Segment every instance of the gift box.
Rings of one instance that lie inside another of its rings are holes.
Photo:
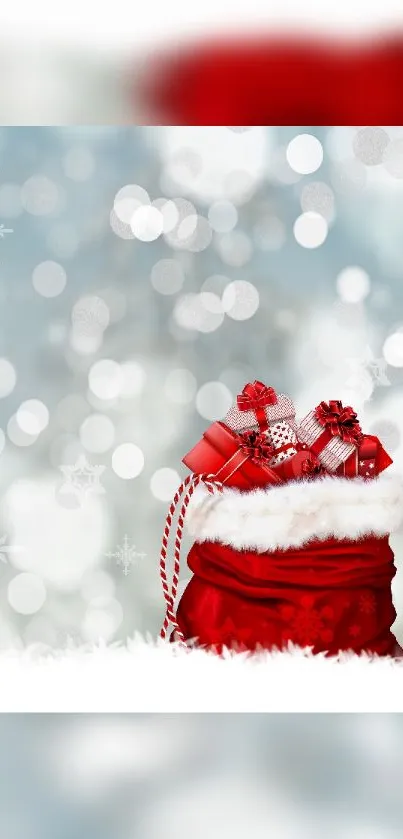
[[[196,445],[183,459],[183,463],[193,472],[197,474],[205,473],[213,475],[223,484],[240,489],[246,489],[280,483],[282,479],[270,468],[269,463],[272,458],[273,450],[266,437],[256,432],[237,434],[225,426],[224,422],[215,422],[207,429],[202,438]]]
[[[393,461],[383,447],[380,441],[376,436],[368,435],[363,435],[363,439],[359,446],[354,448],[354,450],[346,461],[338,467],[335,474],[347,477],[360,477],[371,478],[376,477],[393,463]]]
[[[232,406],[224,419],[225,424],[235,432],[239,433],[251,430],[266,434],[270,443],[275,451],[269,463],[271,467],[283,461],[297,452],[297,445],[295,410],[292,400],[283,393],[277,394],[273,389],[256,380],[255,382],[246,384],[241,394],[238,395],[236,405]]]
[[[317,457],[305,446],[301,446],[301,450],[286,460],[273,467],[274,471],[281,479],[284,482],[292,481],[302,479],[306,480],[310,478],[313,479],[327,474],[325,469],[322,465]]]
[[[297,429],[298,440],[309,447],[310,451],[317,457],[328,472],[333,473],[352,456],[354,456],[363,439],[363,435],[356,414],[350,406],[344,407],[340,400],[332,400],[328,403],[322,402],[302,420]]]

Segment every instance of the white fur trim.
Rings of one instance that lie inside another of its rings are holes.
[[[343,538],[355,540],[366,535],[382,536],[397,530],[403,519],[403,484],[399,476],[381,476],[373,480],[336,478],[329,476],[311,481],[296,481],[279,486],[242,492],[235,489],[224,488],[223,492],[209,493],[206,488],[200,486],[196,489],[186,515],[187,530],[197,542],[214,541],[231,546],[237,550],[252,549],[261,552],[285,548],[300,547],[311,539]]]
[[[297,648],[281,653],[264,653],[247,657],[229,652],[222,658],[202,650],[183,651],[170,644],[147,642],[140,637],[122,646],[71,649],[48,654],[29,648],[24,651],[9,650],[0,654],[0,712],[83,713],[119,713],[250,712],[401,712],[403,688],[403,662],[387,657],[356,656],[344,654],[335,659],[312,655]]]

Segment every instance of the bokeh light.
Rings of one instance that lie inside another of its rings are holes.
[[[113,470],[117,476],[125,480],[129,480],[138,477],[143,470],[145,461],[143,453],[139,446],[132,443],[123,443],[116,447],[112,456],[112,466]]]
[[[225,127],[216,127],[214,143],[211,142],[210,128],[206,127],[188,126],[170,126],[153,133],[164,169],[164,186],[168,181],[183,193],[206,203],[210,203],[217,200],[243,201],[246,196],[253,194],[264,174],[270,139],[267,131],[261,127],[253,127],[249,131],[240,133],[231,132]],[[241,178],[237,177],[237,172],[241,173]]]
[[[108,327],[110,320],[110,311],[105,299],[97,295],[86,295],[78,299],[73,307],[71,317],[73,328],[76,333],[88,336],[92,336],[103,331]]]
[[[7,397],[14,390],[17,380],[17,376],[15,368],[9,360],[5,358],[0,358],[0,398]]]
[[[223,309],[228,316],[234,320],[248,320],[255,314],[258,309],[260,300],[259,293],[256,287],[250,282],[241,280],[237,280],[228,284],[225,289],[222,298],[222,303]]]
[[[163,218],[162,214],[156,207],[144,205],[135,210],[130,222],[131,227],[136,238],[144,242],[151,242],[157,239],[163,233]]]
[[[150,277],[153,288],[160,293],[164,295],[169,295],[177,293],[182,288],[185,278],[183,268],[177,260],[168,258],[164,258],[155,263],[151,271]]]
[[[217,381],[212,381],[204,384],[199,388],[196,398],[196,407],[198,412],[203,418],[213,421],[222,419],[228,411],[231,406],[233,400],[233,396],[229,389],[221,382]]]
[[[312,211],[320,214],[329,222],[333,220],[334,216],[334,207],[335,199],[333,191],[327,183],[314,181],[304,185],[301,191],[301,207],[304,212]]]
[[[295,221],[293,230],[296,241],[304,248],[316,248],[323,244],[327,236],[328,230],[326,219],[318,213],[309,211],[302,214]]]
[[[21,201],[24,208],[28,213],[37,216],[45,216],[54,213],[58,208],[60,204],[61,196],[58,186],[51,180],[47,177],[42,175],[34,175],[27,180],[23,185],[21,189]]]
[[[403,138],[397,138],[392,140],[386,149],[383,159],[385,168],[391,176],[397,179],[403,179]]]
[[[159,469],[151,476],[150,487],[152,495],[157,499],[161,501],[171,501],[174,495],[181,482],[179,474],[176,470],[166,467],[164,467]]]
[[[135,235],[129,223],[122,221],[119,217],[114,209],[111,210],[109,219],[111,228],[114,234],[120,238],[124,240],[135,240]]]
[[[222,323],[224,319],[223,307],[220,298],[212,292],[202,292],[199,294],[189,294],[181,296],[177,301],[175,305],[173,315],[177,324],[183,328],[189,330],[195,330],[206,333],[215,331]]]
[[[22,548],[9,555],[13,565],[21,571],[40,576],[49,591],[73,591],[80,586],[84,573],[97,567],[110,537],[111,515],[101,495],[88,494],[85,503],[73,505],[69,508],[58,502],[63,498],[74,499],[74,495],[58,496],[57,490],[61,485],[48,478],[39,480],[18,479],[14,481],[6,492],[3,509],[5,527],[10,528],[16,544]]]
[[[318,138],[310,134],[300,134],[293,138],[288,145],[286,153],[287,160],[292,169],[299,174],[309,174],[314,172],[321,166],[323,159],[323,150],[322,145]]]
[[[357,131],[353,141],[353,149],[357,158],[367,166],[379,165],[383,161],[386,150],[390,141],[387,133],[383,128],[376,126],[368,126]]]
[[[34,614],[40,610],[46,599],[46,589],[44,584],[40,577],[31,573],[22,573],[15,576],[9,583],[7,592],[9,605],[19,614],[26,615]]]
[[[66,285],[67,279],[66,271],[59,263],[49,260],[37,265],[34,270],[32,276],[33,285],[38,294],[44,297],[50,298],[55,297],[62,293]]]
[[[43,402],[37,399],[31,399],[23,402],[20,406],[16,414],[16,421],[22,431],[31,436],[35,436],[41,433],[47,426],[49,422],[49,411]]]
[[[120,189],[115,197],[113,209],[117,218],[126,225],[130,225],[135,212],[139,208],[150,204],[150,199],[146,190],[142,187],[136,184],[128,184]]]
[[[88,379],[90,389],[95,396],[103,400],[110,400],[116,398],[119,394],[121,389],[123,377],[121,367],[117,362],[112,359],[103,359],[94,363],[89,372]]]
[[[230,201],[216,201],[210,207],[208,213],[208,218],[212,229],[218,232],[229,232],[236,226],[238,218],[238,213],[236,208]]]
[[[341,299],[347,303],[359,303],[367,297],[370,291],[370,279],[366,271],[360,267],[356,266],[349,266],[341,271],[337,278],[336,284],[338,293]]]
[[[388,336],[384,342],[383,351],[384,357],[388,364],[394,367],[403,367],[403,332],[397,332]]]
[[[87,451],[95,453],[102,453],[108,451],[113,445],[115,438],[115,427],[111,419],[105,415],[97,414],[92,414],[83,421],[80,430],[80,440]]]
[[[9,439],[15,446],[22,447],[27,447],[33,445],[36,441],[38,437],[38,433],[30,433],[22,429],[17,419],[17,415],[13,414],[9,419],[7,425],[7,434]]]

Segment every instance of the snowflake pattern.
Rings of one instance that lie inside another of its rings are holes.
[[[146,553],[138,552],[135,545],[131,543],[130,539],[127,534],[125,534],[122,545],[118,545],[115,551],[106,553],[105,556],[109,558],[113,558],[116,560],[116,564],[122,566],[124,576],[126,576],[130,573],[131,567],[140,558],[146,558]]]
[[[12,545],[7,544],[8,540],[8,535],[3,535],[0,539],[0,561],[7,565],[9,557],[12,553],[17,553],[21,552],[22,548],[20,546]]]
[[[333,609],[329,606],[314,608],[315,598],[311,595],[303,595],[300,600],[301,609],[293,605],[285,605],[280,607],[280,614],[289,624],[288,628],[283,633],[283,641],[291,640],[303,647],[312,646],[319,641],[326,643],[332,642],[334,636],[333,629],[327,625],[327,621],[331,621],[334,617]]]
[[[374,594],[371,591],[360,593],[358,604],[360,612],[365,615],[369,615],[373,614],[376,610],[376,603]]]
[[[6,234],[11,234],[14,232],[13,229],[4,227],[4,224],[1,224],[0,227],[0,238],[4,238]]]
[[[59,467],[65,476],[65,480],[60,488],[60,494],[73,494],[81,504],[85,501],[88,495],[93,494],[102,494],[106,492],[100,481],[100,477],[105,470],[105,466],[93,465],[88,462],[85,455],[81,455],[74,465],[63,465]]]

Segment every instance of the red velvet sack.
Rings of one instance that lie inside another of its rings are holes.
[[[390,628],[396,617],[391,594],[391,582],[395,573],[393,555],[387,537],[379,538],[368,537],[357,542],[332,539],[322,542],[315,541],[301,549],[259,554],[249,551],[239,552],[228,546],[207,542],[193,545],[188,557],[188,564],[194,576],[187,587],[178,607],[177,620],[186,639],[197,638],[200,645],[213,646],[219,651],[224,647],[252,650],[259,646],[267,649],[282,648],[290,642],[301,647],[311,646],[314,653],[325,651],[335,655],[341,650],[366,651],[382,655],[393,654],[397,642]]]
[[[221,492],[208,492],[199,488],[187,510],[188,529],[195,540],[188,557],[188,565],[193,575],[185,590],[175,614],[174,597],[168,605],[168,616],[184,641],[215,648],[219,652],[225,647],[247,650],[285,648],[289,642],[300,647],[311,647],[314,653],[336,654],[340,651],[367,652],[380,655],[396,655],[397,643],[391,629],[396,616],[392,598],[391,585],[395,572],[393,552],[389,544],[389,534],[402,524],[403,490],[399,478],[383,475],[372,480],[324,476],[242,492],[224,487]],[[173,591],[179,576],[179,556],[177,552]]]

